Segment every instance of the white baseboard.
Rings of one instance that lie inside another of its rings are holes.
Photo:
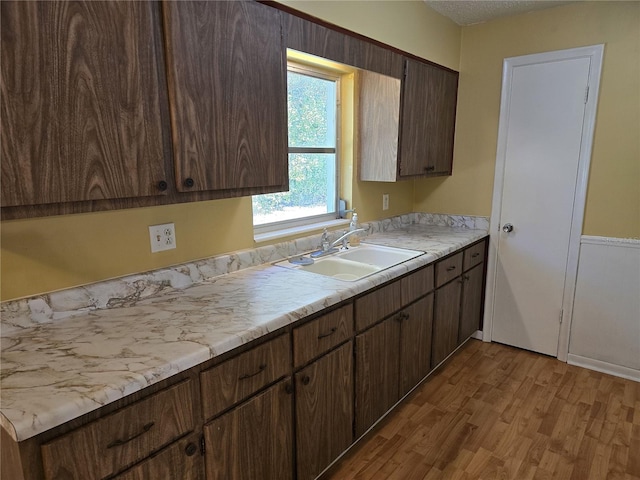
[[[605,362],[569,353],[568,356],[567,363],[573,365],[589,369],[623,378],[635,381],[640,382],[640,370],[637,370],[626,367]]]
[[[471,337],[472,338],[476,339],[483,340],[483,331],[478,330],[472,334]]]

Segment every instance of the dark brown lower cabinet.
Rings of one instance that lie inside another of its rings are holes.
[[[432,360],[431,364],[434,368],[458,347],[458,338],[460,311],[460,304],[462,289],[462,281],[459,276],[452,281],[437,289],[435,293],[435,302],[433,326]]]
[[[193,380],[187,379],[63,435],[41,445],[40,450],[42,455],[43,477],[48,480],[76,480],[108,478],[142,461],[152,463],[149,456],[175,444],[176,441],[196,431],[199,413],[194,400],[196,385]],[[144,468],[153,470],[156,465],[148,465]],[[167,465],[158,465],[161,471]]]
[[[458,336],[458,344],[462,343],[471,335],[480,328],[482,309],[483,282],[484,278],[484,263],[476,266],[463,274],[462,293],[462,303]]]
[[[204,432],[206,448],[205,454],[206,476],[207,480],[240,480],[271,479],[286,480],[293,479],[292,387],[290,379],[285,379],[204,426]]]
[[[433,309],[433,293],[430,293],[374,327],[356,336],[356,385],[355,394],[356,416],[355,433],[357,438],[363,434],[403,396],[428,375],[431,367],[431,352]]]
[[[355,433],[357,438],[367,431],[399,398],[398,382],[399,360],[398,349],[400,338],[400,330],[397,315],[386,320],[361,334],[356,337],[356,397],[355,401],[356,417]]]
[[[317,315],[306,321],[210,366],[197,366],[180,380],[155,387],[152,393],[134,393],[125,405],[99,414],[76,428],[65,424],[41,437],[17,442],[2,428],[1,479],[42,480],[79,480],[103,478],[122,480],[313,480],[320,474],[453,351],[481,326],[487,242],[483,239],[434,263]]]
[[[430,372],[433,310],[433,293],[425,297],[403,310],[404,316],[401,323],[400,346],[400,386],[399,397],[404,396]]]
[[[334,460],[351,445],[353,438],[353,342],[349,342],[336,350],[327,354],[295,374],[296,392],[296,439],[298,480],[310,480],[315,478]],[[285,477],[258,477],[279,479]]]
[[[198,436],[193,435],[174,443],[170,446],[124,473],[116,477],[115,480],[138,480],[161,479],[200,480],[204,479],[204,468],[200,448],[200,442]]]

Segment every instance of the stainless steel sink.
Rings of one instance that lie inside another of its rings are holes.
[[[355,281],[424,254],[424,252],[420,251],[368,244],[362,244],[356,247],[317,259],[312,264],[304,265],[293,263],[287,260],[275,263],[275,265],[286,268],[306,271],[346,281]]]

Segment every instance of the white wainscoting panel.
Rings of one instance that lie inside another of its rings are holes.
[[[568,362],[589,368],[640,381],[640,240],[582,236],[575,293],[570,338]]]

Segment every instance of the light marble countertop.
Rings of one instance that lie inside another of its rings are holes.
[[[137,301],[130,301],[127,306],[90,312],[1,334],[1,360],[0,424],[16,441],[22,441],[110,403],[323,309],[332,306],[455,251],[486,236],[488,231],[416,224],[369,235],[365,242],[425,251],[424,255],[355,282],[347,282],[307,272],[278,267],[269,263],[218,276],[184,289],[177,289]]]

